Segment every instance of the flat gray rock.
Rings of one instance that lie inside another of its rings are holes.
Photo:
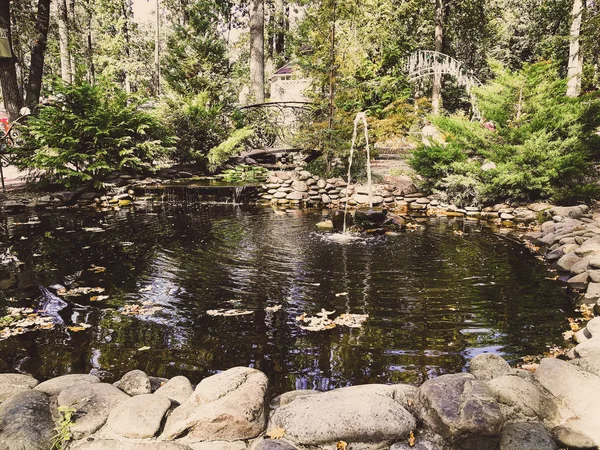
[[[58,395],[58,406],[74,407],[77,411],[74,417],[74,423],[71,428],[74,439],[81,439],[95,432],[103,426],[113,409],[121,403],[130,398],[129,396],[111,384],[103,383],[80,383],[65,389]]]
[[[28,390],[14,394],[0,405],[0,449],[5,450],[50,450],[51,442],[55,427],[50,410],[50,400],[48,395],[40,391]]]
[[[245,450],[247,447],[244,441],[236,441],[232,442],[226,441],[211,441],[207,442],[203,442],[188,444],[192,450]]]
[[[191,450],[191,447],[179,443],[159,441],[147,442],[142,442],[102,439],[83,443],[75,447],[74,450]]]
[[[184,434],[191,440],[234,440],[249,439],[257,436],[264,430],[266,423],[265,397],[269,380],[263,373],[257,370],[244,367],[236,367],[207,378],[201,381],[190,398],[173,411],[168,418],[161,439],[172,440]]]
[[[589,357],[596,358],[600,358],[600,339],[595,338],[589,339],[579,344],[575,347],[575,351],[577,355],[583,358],[587,358]]]
[[[310,390],[296,390],[284,393],[272,399],[269,405],[271,409],[277,409],[277,408],[288,404],[298,398],[303,397],[320,394],[322,393],[320,391]]]
[[[191,396],[194,391],[190,382],[185,376],[176,376],[169,380],[155,391],[155,395],[159,395],[167,398],[179,404],[183,403]]]
[[[465,373],[443,375],[427,381],[420,387],[417,402],[418,415],[431,430],[450,441],[455,442],[470,440],[475,437],[494,437],[500,434],[504,420],[503,414],[490,389],[485,382],[476,379],[473,375]],[[496,444],[493,440],[488,441],[484,440],[480,443],[486,447]]]
[[[511,415],[515,417],[505,417],[512,420],[523,418],[539,418],[540,420],[554,417],[557,411],[554,402],[543,393],[540,389],[530,382],[516,376],[507,375],[502,377],[496,378],[488,382],[488,385],[497,402],[511,407]],[[506,412],[504,416],[509,416]]]
[[[123,375],[123,377],[118,381],[114,383],[114,385],[130,396],[149,394],[152,392],[151,383],[150,379],[147,374],[140,370],[133,370]]]
[[[298,448],[292,444],[284,440],[280,439],[259,439],[254,442],[251,446],[249,450],[298,450]]]
[[[269,430],[283,428],[287,439],[297,444],[309,446],[314,445],[334,444],[340,440],[353,443],[392,442],[406,438],[411,430],[415,430],[416,424],[415,418],[397,401],[393,399],[394,391],[390,386],[380,385],[365,385],[338,389],[320,394],[296,398],[294,401],[275,410],[269,423]]]
[[[502,433],[500,438],[500,442],[498,450],[558,450],[558,447],[544,426],[538,422],[521,422],[507,424]]]
[[[83,374],[70,374],[68,375],[60,376],[46,381],[39,384],[34,389],[44,392],[52,396],[55,395],[59,395],[64,389],[80,383],[100,383],[100,379],[96,376]]]
[[[486,381],[512,373],[514,371],[507,362],[501,357],[495,354],[488,353],[484,353],[476,356],[470,361],[469,372],[479,380]]]
[[[552,358],[543,358],[535,373],[535,379],[547,390],[566,406],[570,410],[575,414],[581,418],[596,418],[600,417],[600,377],[585,371],[574,365],[558,359]]]
[[[571,448],[600,448],[600,428],[598,425],[598,418],[590,420],[573,420],[560,425],[551,430],[551,434],[556,441],[563,446]]]
[[[30,390],[39,383],[36,379],[28,375],[16,374],[0,374],[0,404],[13,395],[17,393]]]
[[[591,335],[600,337],[600,317],[595,317],[586,323],[586,328]]]
[[[566,272],[570,272],[571,267],[582,259],[579,256],[573,252],[570,252],[561,257],[557,262],[557,267],[562,271]]]
[[[126,438],[141,439],[151,438],[158,434],[163,418],[171,406],[171,402],[168,398],[151,394],[142,394],[125,400],[113,409],[108,418],[107,425],[112,431]]]

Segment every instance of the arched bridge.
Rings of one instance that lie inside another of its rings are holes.
[[[475,97],[472,93],[472,88],[482,84],[461,62],[445,54],[439,52],[426,50],[417,50],[409,56],[406,68],[408,75],[410,81],[416,81],[422,78],[432,76],[436,73],[448,74],[456,78],[458,85],[465,89],[470,98],[474,113],[474,118],[479,119],[480,115],[477,106],[477,102]]]

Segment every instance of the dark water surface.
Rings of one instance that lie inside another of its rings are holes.
[[[186,375],[195,383],[207,375],[238,365],[256,367],[269,375],[275,393],[296,388],[328,389],[360,383],[419,382],[443,373],[464,370],[470,358],[481,352],[496,352],[515,362],[521,355],[542,353],[548,344],[559,343],[571,310],[567,293],[559,282],[549,280],[548,268],[521,245],[477,225],[448,221],[430,221],[423,229],[394,236],[373,237],[345,244],[334,242],[313,226],[327,213],[312,211],[275,212],[265,207],[199,206],[167,209],[102,212],[67,211],[4,218],[0,225],[0,254],[16,256],[23,264],[3,264],[2,276],[5,289],[0,294],[12,306],[40,306],[40,287],[53,285],[103,287],[108,298],[92,302],[90,296],[62,297],[69,305],[59,313],[67,325],[85,322],[93,327],[74,333],[63,326],[23,334],[0,342],[0,372],[23,371],[43,379],[72,372],[81,373],[94,369],[111,380],[136,367],[156,376]],[[370,315],[361,329],[340,328],[319,332],[301,330],[295,317],[303,313],[314,314],[323,309]],[[162,307],[152,315],[130,316],[122,314],[123,305],[144,303]],[[212,317],[206,311],[221,308],[252,309],[253,314],[235,317]],[[265,312],[266,306],[282,305],[278,312]],[[98,274],[88,270],[94,265],[107,268]],[[465,230],[466,236],[454,235],[452,229]]]

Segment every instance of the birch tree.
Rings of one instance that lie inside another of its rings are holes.
[[[259,103],[263,103],[265,99],[264,70],[264,0],[250,0],[250,85],[250,94],[255,102]]]
[[[582,17],[584,6],[583,0],[573,0],[572,17],[572,22],[570,32],[570,43],[569,48],[568,71],[567,76],[568,78],[567,91],[566,95],[570,97],[576,97],[580,95],[583,69],[583,56],[580,47],[580,36]]]

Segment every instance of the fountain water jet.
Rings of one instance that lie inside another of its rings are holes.
[[[368,133],[368,126],[365,112],[358,112],[354,120],[354,126],[350,152],[347,179],[346,197],[351,184],[351,169],[352,165],[354,148],[356,143],[357,135],[357,130],[360,120],[363,124],[366,148],[366,161],[367,177],[368,195],[369,207],[372,207],[372,181],[371,176],[370,155]],[[344,217],[342,234],[346,234],[346,220],[348,209],[348,201],[346,201],[344,212]]]

